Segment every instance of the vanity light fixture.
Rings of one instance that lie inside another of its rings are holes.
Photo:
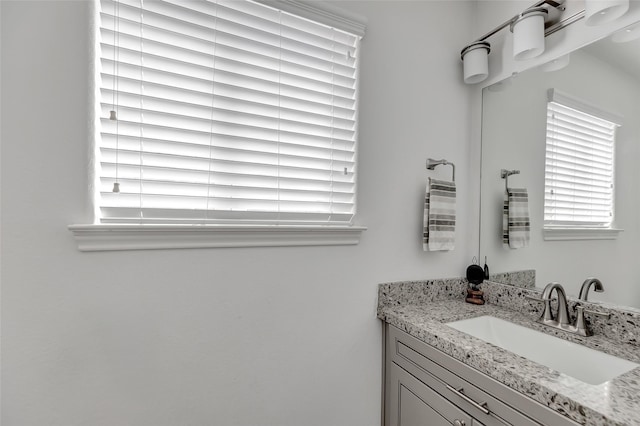
[[[640,22],[638,22],[622,29],[616,32],[611,36],[611,40],[616,43],[624,43],[639,39],[640,39]]]
[[[545,46],[545,18],[549,13],[547,9],[542,7],[528,9],[521,13],[519,17],[511,23],[510,29],[513,34],[513,55],[515,60],[527,60],[538,56],[544,52]]]
[[[463,68],[464,82],[468,84],[473,84],[478,83],[484,80],[488,77],[488,56],[490,52],[490,43],[485,41],[477,41],[464,48],[461,53],[461,57],[463,62]]]
[[[613,21],[625,14],[629,7],[629,0],[585,0],[585,24],[589,26],[594,26],[608,23]]]
[[[562,13],[565,9],[564,4],[566,0],[540,0],[531,7],[503,23],[464,48],[461,53],[463,64],[463,70],[464,82],[468,84],[478,83],[488,78],[488,56],[490,52],[490,44],[487,39],[508,26],[514,34],[514,58],[518,60],[530,59],[539,55],[544,51],[545,28],[549,28],[549,34],[553,30],[560,29],[563,25],[559,23]]]

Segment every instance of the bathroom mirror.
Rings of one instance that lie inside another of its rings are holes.
[[[590,292],[589,300],[640,308],[640,270],[637,266],[640,258],[640,53],[640,39],[622,43],[614,42],[610,36],[570,53],[566,66],[556,70],[561,64],[537,67],[483,89],[480,244],[480,260],[486,257],[492,273],[535,269],[535,286],[541,288],[551,281],[561,282],[568,294],[577,295],[584,280],[589,277],[597,277],[604,283],[605,293]],[[545,156],[548,89],[554,89],[589,104],[622,117],[622,125],[617,129],[614,158],[614,227],[623,230],[618,233],[580,233],[554,241],[544,234]],[[509,187],[526,188],[529,196],[530,242],[528,247],[516,249],[504,248],[502,241],[502,217],[505,182],[501,177],[501,169],[515,169],[521,172],[509,177]]]

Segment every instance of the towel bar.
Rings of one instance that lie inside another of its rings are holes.
[[[436,166],[443,165],[450,165],[452,168],[452,182],[455,182],[455,164],[444,159],[439,160],[431,159],[433,158],[428,158],[426,164],[426,168],[429,170],[434,170]]]
[[[501,169],[501,178],[504,179],[505,179],[505,189],[508,193],[508,177],[512,175],[519,174],[520,174],[520,170],[513,170]]]

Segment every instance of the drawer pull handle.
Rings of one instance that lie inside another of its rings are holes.
[[[454,422],[454,426],[466,426],[466,424],[463,420],[459,420],[457,418]]]
[[[463,392],[463,388],[456,389],[449,385],[446,385],[446,388],[450,391],[454,393],[467,402],[475,407],[481,411],[485,414],[489,415],[491,411],[484,407],[488,404],[486,402],[478,403],[473,400],[467,396]]]

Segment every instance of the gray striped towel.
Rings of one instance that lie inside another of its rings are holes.
[[[526,189],[522,188],[509,188],[505,193],[503,209],[503,235],[502,239],[504,247],[515,249],[529,246],[530,236],[530,222],[528,204],[528,194]]]
[[[453,250],[455,246],[456,195],[456,188],[454,182],[437,180],[429,178],[427,185],[425,196],[423,234],[423,251],[442,251]]]

